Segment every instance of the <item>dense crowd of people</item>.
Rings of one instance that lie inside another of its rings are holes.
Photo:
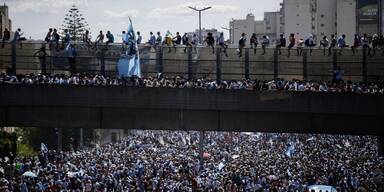
[[[178,191],[224,191],[243,192],[248,191],[297,192],[308,191],[308,186],[321,184],[335,187],[339,192],[356,191],[367,191],[371,192],[380,191],[380,177],[384,167],[384,158],[378,156],[377,141],[374,137],[316,135],[282,134],[236,133],[206,132],[202,156],[204,164],[200,164],[199,139],[199,132],[139,131],[131,131],[129,136],[116,143],[110,143],[94,148],[68,152],[59,152],[43,150],[35,157],[20,157],[11,162],[2,160],[1,165],[7,173],[1,175],[1,191],[39,191]]]
[[[48,85],[52,84],[57,85],[81,85],[94,86],[124,86],[135,87],[158,88],[193,88],[215,90],[255,90],[262,91],[266,90],[273,91],[301,91],[324,92],[350,93],[367,94],[384,94],[384,81],[370,82],[361,82],[343,81],[340,76],[332,81],[315,81],[293,80],[275,79],[267,81],[268,80],[251,80],[247,79],[241,80],[232,80],[217,82],[217,81],[204,78],[189,79],[178,76],[174,77],[166,77],[161,74],[155,77],[137,78],[133,77],[129,78],[111,77],[99,75],[84,74],[68,75],[61,74],[57,75],[44,75],[26,74],[12,75],[0,74],[0,84],[12,84],[35,85]]]

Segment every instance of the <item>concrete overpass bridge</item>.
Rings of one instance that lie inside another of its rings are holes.
[[[380,148],[383,153],[384,119],[384,96],[347,94],[303,92],[253,91],[219,90],[190,89],[150,88],[139,88],[118,86],[110,87],[82,86],[36,85],[10,85],[2,84],[0,88],[0,126],[56,128],[90,128],[113,129],[139,129],[200,131],[259,132],[330,134],[359,135],[374,135],[380,138]]]

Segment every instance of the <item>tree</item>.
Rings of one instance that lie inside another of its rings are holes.
[[[67,29],[71,37],[71,40],[75,41],[77,40],[81,40],[82,38],[82,36],[85,32],[86,30],[90,31],[89,26],[85,19],[76,6],[77,5],[72,5],[67,14],[65,14],[64,22],[63,22],[61,30],[63,31],[66,29]]]

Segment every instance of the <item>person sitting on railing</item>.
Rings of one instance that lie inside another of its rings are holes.
[[[375,33],[372,37],[372,45],[373,55],[371,56],[375,56],[376,54],[376,50],[379,46],[379,36],[376,34]]]
[[[51,28],[49,28],[49,30],[47,34],[46,35],[45,40],[48,44],[50,42],[52,35],[53,29]]]
[[[304,43],[306,47],[308,47],[310,51],[310,55],[312,54],[313,48],[314,46],[315,48],[316,44],[314,40],[314,38],[312,34],[310,34],[307,39],[306,39]]]
[[[100,31],[99,34],[96,39],[94,48],[97,49],[97,44],[102,44],[104,39],[104,35],[102,31]]]
[[[18,28],[14,35],[14,41],[15,43],[19,42],[20,44],[20,48],[22,48],[22,44],[21,42],[26,40],[26,38],[21,36],[23,35],[23,34],[20,28]]]
[[[222,33],[220,33],[220,35],[218,39],[219,46],[223,48],[224,49],[224,53],[226,57],[228,57],[227,50],[228,46],[225,42],[224,38],[224,34]]]
[[[10,39],[10,31],[6,28],[5,27],[3,34],[2,44],[2,48],[4,48],[5,44],[5,41],[9,41]]]
[[[160,32],[157,32],[156,45],[157,46],[161,46],[163,41],[163,39]]]
[[[262,55],[265,55],[266,53],[266,47],[269,46],[270,42],[269,37],[265,35],[264,35],[262,40],[262,44],[261,42],[263,52]]]
[[[109,31],[107,31],[106,36],[107,40],[106,44],[108,47],[108,44],[113,43],[114,43],[114,38],[113,34]]]
[[[164,44],[168,46],[169,50],[168,52],[170,53],[171,51],[171,46],[173,46],[173,37],[170,31],[168,30],[165,37]]]
[[[212,33],[208,33],[208,34],[204,42],[206,43],[208,47],[212,47],[212,52],[214,55],[215,51],[215,46],[214,48],[215,41],[213,36]]]
[[[284,34],[280,34],[280,40],[279,38],[276,46],[276,47],[280,56],[282,54],[281,52],[281,48],[283,47],[286,47],[286,37],[285,39]]]
[[[187,33],[185,33],[182,38],[182,43],[185,47],[184,52],[185,54],[188,47],[191,48],[192,48],[192,45],[189,37]]]
[[[361,39],[358,34],[355,34],[354,37],[354,42],[352,46],[351,45],[351,49],[354,56],[356,52],[356,48],[360,47],[361,43]]]
[[[288,53],[288,57],[290,57],[290,50],[295,46],[296,42],[295,37],[293,33],[291,33],[289,38]]]
[[[257,37],[255,33],[253,33],[250,39],[250,45],[253,50],[254,50],[254,54],[256,54],[257,51],[258,41]]]
[[[297,56],[301,56],[303,51],[304,44],[304,40],[301,38],[297,43],[296,48],[297,46]]]
[[[175,54],[176,52],[176,46],[180,46],[182,38],[181,37],[179,33],[180,32],[177,32],[175,37],[173,39],[173,44]]]
[[[86,45],[88,48],[92,46],[90,37],[89,36],[89,32],[87,29],[86,31],[83,35],[82,40]]]
[[[346,45],[346,41],[345,40],[346,36],[344,33],[342,36],[341,35],[337,41],[337,44],[340,50],[339,51],[339,55],[342,55],[342,52],[345,47],[348,47],[348,45]]]
[[[328,41],[327,36],[323,36],[322,40],[320,42],[320,48],[324,49],[323,50],[323,54],[325,57],[326,53],[326,49],[328,48],[329,44],[329,39]]]
[[[336,48],[337,42],[336,38],[334,34],[331,35],[330,47],[328,49],[328,54],[330,57],[332,50]]]
[[[368,50],[368,55],[371,56],[371,50],[370,46],[369,39],[366,33],[365,32],[361,40],[362,44],[364,50]]]
[[[137,33],[137,40],[136,41],[139,46],[142,42],[142,37],[139,31]]]
[[[149,45],[154,46],[156,45],[156,38],[154,34],[152,33],[154,32],[150,32],[150,38],[148,42]]]

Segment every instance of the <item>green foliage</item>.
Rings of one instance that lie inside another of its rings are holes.
[[[61,30],[63,31],[66,29],[68,30],[72,40],[74,41],[78,41],[82,39],[82,36],[85,32],[86,30],[90,31],[89,26],[82,14],[80,12],[78,8],[74,5],[69,9],[69,10],[67,14],[65,15],[64,22],[63,22]]]
[[[33,148],[26,144],[22,143],[19,143],[18,141],[17,146],[17,156],[22,157],[29,157],[37,155],[37,153]]]

